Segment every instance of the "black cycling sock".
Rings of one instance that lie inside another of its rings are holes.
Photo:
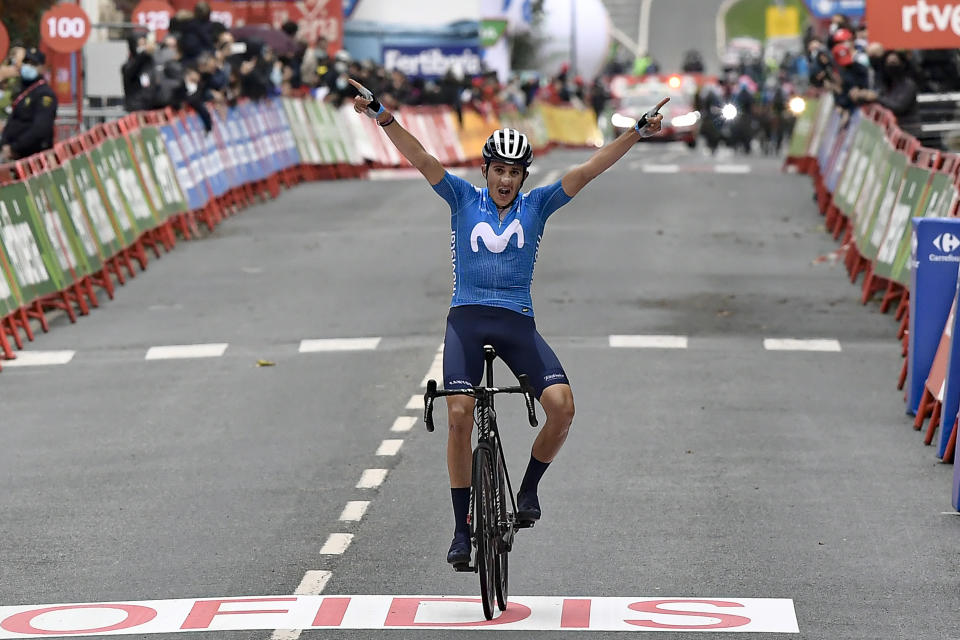
[[[468,521],[471,489],[467,488],[451,488],[451,493],[455,517],[455,533],[464,533],[469,534],[469,525]]]
[[[539,482],[550,463],[548,462],[542,462],[538,460],[531,454],[529,463],[519,489],[519,493],[532,493],[536,494]]]

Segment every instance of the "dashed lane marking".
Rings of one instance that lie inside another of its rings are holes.
[[[238,631],[262,629],[280,629],[273,638],[289,640],[299,637],[298,629],[445,629],[459,632],[466,629],[527,632],[534,631],[613,631],[630,632],[675,631],[765,633],[800,633],[793,600],[785,598],[695,597],[663,597],[511,596],[508,608],[491,621],[484,620],[480,598],[473,596],[439,595],[333,595],[297,594],[287,595],[205,598],[50,605],[0,606],[0,638],[86,636],[131,634],[142,635],[198,631]],[[308,574],[308,589],[325,586],[325,576]]]
[[[375,454],[378,456],[393,456],[397,455],[404,441],[401,439],[388,439],[382,441]]]
[[[340,521],[353,522],[358,522],[362,519],[370,505],[370,501],[349,501],[344,508],[339,518]]]
[[[677,173],[681,170],[678,164],[642,164],[640,167],[644,173],[661,174],[668,174]]]
[[[370,337],[368,338],[346,338],[324,339],[310,339],[302,340],[299,347],[299,353],[342,351],[375,350],[381,341],[381,337]]]
[[[69,363],[72,359],[76,352],[71,350],[64,350],[62,351],[22,351],[17,353],[17,358],[12,360],[3,360],[0,363],[4,367],[21,367],[40,366],[61,365]]]
[[[405,408],[409,410],[422,409],[424,405],[424,395],[413,395],[406,404]]]
[[[421,382],[421,387],[426,388],[428,381],[431,379],[442,381],[443,373],[443,347],[442,343],[434,358],[428,371],[425,375]]]
[[[717,173],[728,174],[746,174],[751,172],[751,168],[749,165],[737,164],[719,164],[714,167],[714,171]]]
[[[333,572],[320,570],[311,570],[306,572],[300,584],[294,592],[295,595],[319,595],[323,591]],[[302,629],[279,629],[274,631],[271,636],[271,640],[296,640],[302,635]]]
[[[765,338],[763,342],[764,349],[772,351],[802,351],[825,352],[841,352],[841,346],[838,340],[832,339],[783,339]]]
[[[157,346],[149,348],[145,356],[145,360],[182,359],[222,357],[228,347],[228,343],[209,343],[207,344],[177,345]]]
[[[362,472],[360,481],[357,483],[356,488],[361,489],[371,489],[378,488],[384,481],[388,473],[388,469],[367,469]]]
[[[393,432],[407,432],[411,430],[419,418],[410,416],[398,416],[395,420],[390,430]],[[422,396],[416,396],[419,400],[422,404]]]
[[[620,348],[641,348],[664,349],[686,349],[688,346],[688,338],[684,336],[660,335],[609,335],[609,347]]]
[[[340,555],[344,553],[350,545],[353,539],[353,534],[347,533],[331,533],[322,547],[319,552],[322,555]]]

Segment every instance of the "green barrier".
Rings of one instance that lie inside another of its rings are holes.
[[[916,209],[915,217],[947,217],[953,204],[958,196],[957,190],[950,176],[942,173],[933,173],[929,186],[924,193]],[[912,252],[911,241],[911,226],[908,222],[906,232],[898,248],[897,253],[892,265],[890,278],[908,287],[910,278],[909,260]]]
[[[188,208],[187,202],[176,177],[174,168],[159,130],[154,127],[143,127],[130,136],[134,152],[141,169],[141,174],[146,178],[149,173],[152,177],[159,189],[159,194],[162,201],[162,206],[158,203],[158,215],[161,219],[186,212]]]
[[[133,244],[138,237],[138,233],[133,221],[126,209],[119,185],[112,173],[107,158],[113,150],[114,145],[112,140],[105,140],[101,145],[88,152],[87,156],[102,187],[103,200],[104,208],[116,234],[122,238],[123,247],[127,247]]]
[[[294,132],[294,137],[301,160],[306,164],[322,164],[323,162],[314,133],[308,123],[308,118],[303,105],[304,101],[288,98],[284,98],[282,102],[292,128]]]
[[[16,183],[0,188],[0,241],[5,261],[11,266],[11,273],[22,296],[22,304],[28,305],[42,297],[59,292],[63,287],[63,277],[49,244],[43,246],[38,240],[47,236],[41,231],[33,213],[30,194],[25,183]]]
[[[806,157],[808,148],[812,137],[815,116],[819,109],[820,100],[816,98],[808,98],[804,110],[795,121],[788,150],[788,156],[793,157]]]
[[[50,173],[45,173],[28,180],[27,185],[34,207],[33,211],[46,233],[37,235],[42,251],[50,253],[58,258],[59,269],[65,277],[68,273],[72,276],[69,282],[61,283],[61,286],[69,285],[92,273],[85,257],[84,252],[64,203]]]
[[[841,213],[848,217],[852,214],[854,205],[858,199],[864,179],[874,147],[882,139],[882,134],[878,127],[874,126],[868,121],[860,118],[854,138],[832,201]]]
[[[92,167],[89,158],[82,156],[70,159],[66,167],[75,192],[80,195],[80,201],[91,228],[101,248],[101,253],[104,259],[109,259],[119,254],[125,247],[122,237],[118,234],[112,221]]]
[[[305,100],[304,104],[311,128],[316,137],[320,151],[325,163],[332,164],[345,163],[349,162],[349,156],[338,130],[338,124],[329,105],[313,100]]]
[[[816,115],[813,120],[813,127],[808,147],[804,155],[810,157],[817,157],[824,132],[834,108],[834,103],[832,93],[827,93],[820,99]]]
[[[347,162],[352,165],[364,165],[364,161],[352,137],[346,134],[350,131],[349,124],[345,122],[346,114],[341,110],[325,105],[329,109],[334,122],[334,128],[341,141],[344,150],[347,156]],[[355,117],[355,114],[350,113],[350,117]]]
[[[868,168],[866,172],[860,194],[853,208],[853,216],[851,220],[854,232],[854,240],[859,250],[866,242],[866,236],[872,229],[881,194],[886,183],[890,171],[890,161],[894,150],[884,138],[877,142],[869,157]],[[874,123],[865,123],[864,126],[878,128]]]
[[[928,169],[912,166],[906,169],[903,179],[903,184],[896,202],[892,209],[888,226],[878,249],[874,267],[874,273],[884,278],[893,279],[894,261],[897,256],[898,250],[905,242],[909,244],[911,231],[910,218],[914,216],[921,202],[931,175]]]
[[[109,140],[104,144],[104,156],[113,178],[119,186],[121,197],[119,203],[133,222],[138,235],[157,227],[160,223],[147,192],[134,167],[129,147],[125,139],[121,138]],[[112,201],[116,205],[118,201]]]
[[[893,150],[891,146],[884,144],[888,148],[885,166],[880,173],[880,179],[877,183],[880,188],[875,199],[876,205],[869,210],[871,219],[866,226],[861,226],[862,236],[857,246],[862,256],[872,261],[876,259],[879,246],[883,238],[885,232],[902,183],[908,160],[904,154]]]
[[[47,174],[55,188],[60,202],[66,215],[61,217],[64,221],[64,226],[68,228],[76,240],[76,249],[78,254],[82,255],[87,267],[87,273],[96,273],[103,268],[103,255],[90,221],[85,212],[80,197],[75,188],[73,181],[65,168],[60,167]]]

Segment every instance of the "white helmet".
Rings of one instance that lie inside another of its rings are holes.
[[[533,155],[532,148],[526,136],[517,130],[510,128],[504,128],[495,131],[487,140],[482,149],[482,155],[487,165],[495,161],[510,164],[515,164],[527,167],[532,163]]]

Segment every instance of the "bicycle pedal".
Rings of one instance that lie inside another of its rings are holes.
[[[477,567],[469,565],[469,562],[463,562],[461,563],[453,563],[452,565],[453,569],[457,572],[475,572]]]

